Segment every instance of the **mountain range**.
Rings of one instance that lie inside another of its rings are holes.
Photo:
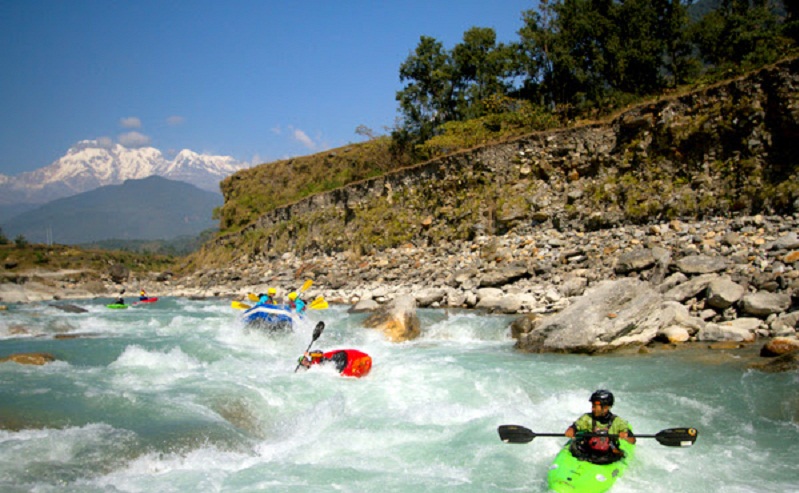
[[[224,203],[218,185],[223,178],[249,166],[228,156],[200,154],[184,148],[171,160],[154,147],[128,148],[118,144],[106,144],[97,140],[84,140],[71,147],[66,154],[46,167],[14,176],[0,175],[0,226],[4,235],[10,239],[22,234],[30,242],[74,244],[113,239],[145,240],[156,239],[169,239],[184,235],[195,236],[201,232],[219,226],[212,218],[213,209]]]
[[[128,148],[118,144],[106,145],[96,140],[84,140],[70,148],[65,155],[45,167],[15,176],[0,175],[0,206],[6,207],[39,204],[89,191],[102,186],[119,184],[128,179],[140,179],[155,175],[174,180],[187,182],[201,189],[219,193],[219,182],[227,176],[249,166],[228,156],[200,154],[184,148],[171,160],[164,157],[160,150],[152,147]]]
[[[216,228],[218,224],[212,217],[214,208],[222,205],[223,199],[221,194],[208,191],[187,183],[153,176],[138,180],[126,180],[120,185],[108,185],[91,191],[52,201],[33,210],[28,211],[2,223],[2,232],[10,239],[21,235],[32,243],[82,244],[112,239],[125,240],[168,240],[183,236],[197,236],[203,231]]]

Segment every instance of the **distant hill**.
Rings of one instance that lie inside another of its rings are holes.
[[[222,205],[223,201],[221,194],[205,191],[186,183],[153,176],[138,180],[127,180],[123,184],[100,187],[91,191],[50,202],[38,208],[16,216],[0,225],[6,237],[10,239],[23,235],[28,241],[36,243],[83,244],[112,239],[135,240],[168,240],[183,236],[196,236],[205,230],[217,228],[217,223],[212,218],[213,209]]]

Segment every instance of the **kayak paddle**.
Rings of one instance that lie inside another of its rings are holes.
[[[698,430],[694,428],[671,428],[662,430],[656,434],[652,435],[641,435],[635,434],[634,438],[654,438],[662,445],[672,447],[687,447],[694,444],[698,435]],[[529,429],[518,425],[502,425],[498,427],[498,432],[501,440],[507,443],[528,443],[537,437],[565,437],[565,433],[536,433]],[[589,433],[582,436],[592,436],[596,434]],[[618,437],[618,435],[608,435],[611,437]]]
[[[313,344],[321,335],[324,329],[325,325],[323,321],[319,321],[314,330],[312,339],[304,353],[308,352]],[[294,371],[295,374],[300,367],[302,363],[298,363]]]
[[[251,306],[245,303],[237,301],[235,301],[235,300],[231,302],[231,307],[235,309],[241,309],[245,310],[251,308]]]

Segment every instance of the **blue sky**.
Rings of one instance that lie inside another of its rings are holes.
[[[233,156],[236,160],[258,163],[309,154],[363,140],[354,130],[364,124],[380,135],[388,132],[398,115],[395,93],[402,88],[398,75],[399,66],[417,46],[420,36],[432,36],[451,49],[472,26],[494,28],[500,42],[517,41],[522,12],[537,7],[537,1],[505,0],[372,0],[239,1],[173,0],[139,1],[83,0],[0,0],[0,174],[13,175],[50,165],[79,140],[104,139],[133,147],[150,144],[169,157],[184,148],[198,152]]]

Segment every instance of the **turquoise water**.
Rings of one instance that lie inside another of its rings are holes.
[[[0,317],[0,358],[16,352],[50,352],[59,360],[42,367],[3,363],[0,372],[0,492],[278,492],[299,491],[429,492],[546,491],[546,471],[564,439],[541,437],[526,445],[504,444],[495,432],[499,424],[521,424],[537,432],[560,432],[589,407],[587,398],[595,388],[611,388],[618,398],[614,411],[628,420],[639,434],[651,434],[668,427],[693,426],[701,431],[693,448],[667,448],[650,439],[640,439],[635,460],[613,492],[799,492],[799,373],[767,374],[749,371],[731,355],[686,352],[622,356],[531,355],[514,352],[507,317],[421,309],[423,336],[414,342],[396,344],[361,326],[364,315],[348,315],[342,306],[315,312],[295,333],[273,337],[243,328],[229,302],[164,298],[153,305],[108,311],[100,301],[71,301],[89,312],[70,314],[44,304],[14,306]],[[325,367],[294,374],[296,359],[309,344],[315,321],[324,320],[327,327],[314,348],[359,348],[374,357],[373,371],[363,379],[342,378]],[[78,339],[54,339],[59,333],[82,334]],[[26,335],[10,335],[24,327]]]

